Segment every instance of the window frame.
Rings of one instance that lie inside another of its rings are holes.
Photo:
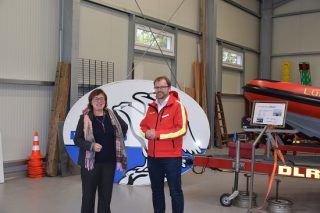
[[[244,55],[243,51],[237,51],[227,47],[222,47],[222,60],[221,62],[223,67],[228,68],[236,69],[238,70],[242,70],[240,71],[244,70]],[[223,58],[224,52],[234,53],[235,54],[239,57],[241,57],[241,65],[225,62],[224,63]]]
[[[135,35],[134,48],[135,50],[146,51],[147,49],[147,52],[159,54],[161,55],[163,53],[163,55],[173,57],[175,56],[175,34],[167,31],[162,31],[159,29],[152,27],[149,28],[148,26],[142,24],[136,23],[135,24]],[[162,52],[162,53],[158,47],[153,47],[152,45],[149,49],[150,44],[146,44],[138,43],[137,40],[137,29],[145,31],[150,32],[150,28],[153,34],[161,34],[167,37],[169,37],[171,42],[170,49],[165,49],[161,48]]]

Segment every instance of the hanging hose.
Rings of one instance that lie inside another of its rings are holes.
[[[209,156],[205,156],[207,157],[206,160],[205,166],[203,166],[200,172],[197,172],[195,169],[194,164],[192,167],[192,171],[196,174],[203,174],[204,173],[206,168],[208,167],[209,159],[209,158],[213,156],[211,155],[207,155]]]

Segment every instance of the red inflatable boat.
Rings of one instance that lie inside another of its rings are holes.
[[[260,100],[261,101],[288,101],[288,111],[302,115],[320,119],[320,88],[318,87],[308,86],[304,85],[285,82],[276,81],[268,80],[253,80],[243,87],[245,97],[250,101]]]

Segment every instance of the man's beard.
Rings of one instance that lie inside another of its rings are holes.
[[[159,92],[157,93],[156,94],[156,98],[163,98],[164,97],[164,93],[163,92]]]

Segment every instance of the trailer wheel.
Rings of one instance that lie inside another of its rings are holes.
[[[222,206],[226,207],[230,207],[232,204],[232,200],[230,200],[227,198],[231,195],[227,193],[223,194],[220,196],[220,202]]]

